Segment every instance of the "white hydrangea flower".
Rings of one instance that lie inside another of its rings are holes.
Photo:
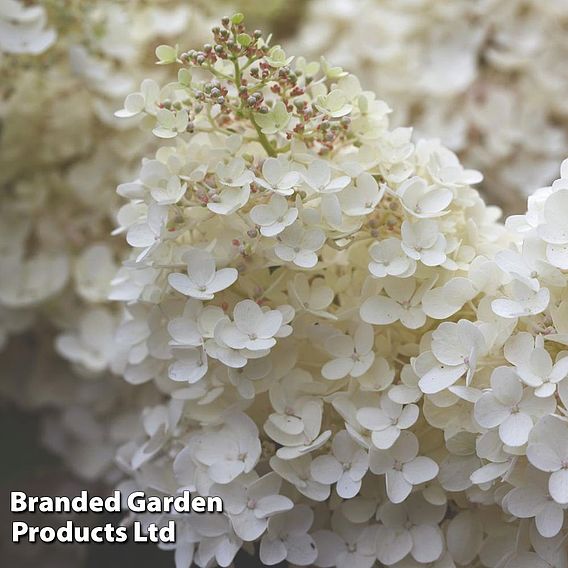
[[[262,178],[259,177],[255,178],[255,182],[262,187],[281,195],[293,195],[295,188],[299,186],[301,182],[301,176],[299,172],[289,170],[290,164],[282,155],[279,159],[270,157],[263,162],[262,169]]]
[[[277,257],[284,261],[291,262],[301,268],[312,268],[317,264],[318,260],[316,252],[320,250],[324,244],[326,236],[324,232],[317,228],[305,228],[300,221],[297,221],[282,231],[278,238],[279,243],[275,246],[274,251]]]
[[[270,519],[267,532],[262,538],[259,553],[261,561],[266,565],[274,565],[286,560],[294,565],[303,566],[312,565],[317,556],[317,550],[313,539],[307,532],[313,524],[314,515],[311,509],[305,505],[299,505],[289,511]]]
[[[93,303],[106,301],[110,292],[111,286],[111,282],[115,275],[117,270],[117,266],[113,257],[113,253],[110,247],[103,243],[95,243],[83,250],[76,262],[74,269],[74,275],[77,287],[77,293],[85,300]]]
[[[150,114],[156,114],[160,96],[158,83],[151,79],[144,79],[141,84],[139,92],[131,93],[124,99],[124,108],[114,113],[118,118],[127,118],[135,116],[144,111]]]
[[[177,175],[173,175],[169,166],[157,160],[148,160],[143,164],[140,174],[141,181],[147,189],[148,188],[152,197],[158,204],[165,205],[177,203],[184,195],[187,189],[187,183],[183,182]]]
[[[343,212],[347,215],[352,216],[359,216],[368,214],[372,212],[381,200],[385,191],[385,187],[379,188],[377,181],[368,172],[363,172],[357,177],[355,187],[347,189],[340,194],[340,201]]]
[[[312,475],[311,468],[312,459],[310,455],[304,455],[292,460],[284,460],[274,455],[270,460],[270,465],[275,472],[291,484],[303,495],[316,502],[325,501],[330,495],[330,483],[323,483],[315,480]]]
[[[267,357],[258,359],[250,359],[244,367],[240,368],[232,368],[228,369],[228,376],[229,380],[237,389],[240,395],[246,399],[253,399],[256,393],[256,385],[263,379],[267,378],[272,368],[271,360]]]
[[[547,198],[543,208],[543,223],[538,225],[538,235],[546,244],[546,255],[547,259],[553,266],[564,270],[568,268],[568,225],[565,217],[562,213],[568,205],[568,188],[560,188]]]
[[[506,318],[513,318],[541,314],[547,307],[550,300],[550,293],[548,288],[541,288],[537,291],[532,290],[530,287],[518,280],[514,280],[511,286],[510,297],[497,299],[492,301],[492,308],[496,315]]]
[[[136,260],[140,260],[147,256],[159,243],[163,232],[164,232],[168,213],[167,206],[154,203],[146,210],[146,216],[139,221],[129,227],[127,231],[127,242],[134,247],[143,249]]]
[[[420,378],[419,387],[426,393],[433,394],[452,386],[461,376],[466,375],[466,385],[470,382],[476,367],[478,357],[485,351],[486,347],[483,335],[475,325],[466,320],[461,320],[457,323],[443,322],[432,335],[432,351],[423,353],[415,362],[415,368],[426,371],[422,373],[418,371]]]
[[[404,208],[415,217],[420,218],[428,218],[441,216],[452,200],[452,192],[448,189],[440,187],[428,187],[424,179],[419,177],[415,177],[406,181],[399,186],[397,192]]]
[[[201,301],[191,298],[185,304],[182,315],[169,321],[167,328],[171,339],[169,343],[173,346],[185,346],[197,347],[203,345],[205,340],[214,337],[214,331],[217,323],[225,317],[223,310],[216,306],[208,306],[204,307]]]
[[[402,247],[401,240],[394,238],[389,238],[372,244],[369,250],[369,254],[372,259],[368,267],[372,276],[376,278],[382,278],[386,276],[392,276],[402,278],[410,276],[416,271],[416,263],[414,259],[407,256]]]
[[[421,297],[420,290],[416,290],[416,281],[410,277],[400,281],[386,277],[383,288],[387,295],[374,296],[365,300],[361,307],[360,314],[363,321],[376,325],[388,325],[399,320],[406,328],[415,329],[422,327],[426,321],[426,315],[420,305]]]
[[[565,357],[558,358],[557,362],[553,364],[552,358],[548,352],[544,347],[537,346],[524,353],[524,358],[517,366],[517,371],[522,381],[535,389],[534,394],[538,397],[548,397],[554,394],[558,384],[568,376],[568,362]]]
[[[561,505],[568,505],[568,436],[567,438],[568,425],[564,420],[553,416],[544,416],[531,433],[527,450],[527,458],[533,466],[542,471],[551,473],[548,482],[548,490],[554,501]]]
[[[323,407],[320,399],[314,396],[309,396],[306,390],[306,383],[311,383],[311,377],[307,372],[299,369],[285,376],[280,383],[275,383],[270,389],[269,394],[271,403],[274,410],[268,417],[264,425],[264,430],[270,438],[283,446],[277,450],[276,455],[283,459],[292,460],[312,452],[324,445],[331,435],[330,429],[321,433]]]
[[[233,323],[226,324],[222,321],[219,336],[224,343],[233,349],[245,349],[249,351],[261,351],[269,349],[277,343],[274,337],[281,328],[283,321],[282,313],[278,310],[263,311],[253,300],[243,300],[236,305],[233,312]]]
[[[175,138],[180,133],[186,131],[189,123],[189,115],[186,110],[172,110],[159,106],[155,114],[156,116],[157,125],[152,131],[155,136],[165,139]]]
[[[419,409],[415,404],[411,404],[404,406],[393,401],[387,396],[382,396],[380,400],[380,404],[379,408],[373,407],[363,407],[357,411],[357,419],[362,427],[372,432],[371,438],[374,446],[379,449],[390,449],[398,439],[402,431],[411,427],[417,421],[419,414]]]
[[[351,437],[347,431],[343,430],[334,435],[332,446],[332,455],[320,455],[311,463],[310,470],[315,480],[327,485],[336,483],[336,489],[339,496],[345,499],[349,499],[357,495],[361,487],[361,480],[368,470],[369,464],[369,457],[367,451],[359,446]]]
[[[41,6],[28,6],[19,0],[3,0],[0,6],[0,51],[13,54],[28,54],[37,55],[47,50],[56,41],[56,33],[54,29],[45,27],[47,18],[45,8]]]
[[[431,480],[437,475],[439,468],[435,461],[425,456],[418,456],[419,443],[414,434],[407,432],[401,432],[398,438],[390,448],[385,450],[372,449],[370,455],[370,469],[374,474],[385,474],[387,495],[392,503],[401,503],[409,496],[414,486]]]
[[[434,220],[423,219],[411,224],[408,220],[404,221],[401,228],[402,241],[401,245],[402,249],[407,255],[411,259],[422,262],[425,266],[437,266],[443,264],[446,260],[446,238],[438,231],[438,226]]]
[[[527,239],[523,242],[522,253],[512,250],[501,251],[496,255],[495,260],[498,265],[502,270],[536,291],[540,289],[540,282],[552,286],[563,286],[563,277],[559,270],[549,264],[543,257],[542,242],[536,239]]]
[[[376,528],[371,525],[354,524],[350,522],[338,512],[332,516],[332,530],[320,530],[312,534],[318,550],[318,555],[314,565],[323,568],[335,567],[340,568],[348,568],[354,566],[362,568],[370,568],[376,563]]]
[[[328,287],[323,279],[315,279],[310,283],[304,274],[300,273],[295,276],[293,281],[289,286],[291,300],[297,309],[304,310],[316,316],[332,320],[334,316],[326,310],[332,302],[334,297],[334,292],[332,288]]]
[[[285,105],[282,101],[278,101],[271,110],[263,114],[259,112],[255,117],[256,123],[260,126],[262,134],[275,134],[286,129],[290,121],[291,117],[290,113],[288,113]]]
[[[327,114],[334,118],[340,118],[351,113],[352,109],[352,106],[348,104],[347,98],[342,90],[334,89],[326,95],[321,95],[317,98],[316,107],[325,114]]]
[[[253,181],[254,177],[253,173],[246,168],[245,162],[242,158],[238,157],[233,159],[227,164],[221,162],[217,165],[215,173],[219,181],[223,186],[234,187],[242,187],[249,184]]]
[[[454,277],[441,286],[425,290],[422,299],[422,303],[421,307],[426,315],[432,318],[442,320],[448,318],[456,313],[478,294],[478,290],[472,281],[466,278],[460,277]]]
[[[328,163],[323,160],[316,159],[312,161],[304,175],[304,179],[310,188],[316,192],[324,194],[336,193],[346,188],[351,181],[350,176],[340,176],[332,179],[332,171]]]
[[[379,508],[378,517],[381,522],[377,532],[377,542],[378,560],[389,566],[395,565],[409,555],[421,564],[434,562],[442,556],[444,549],[444,536],[438,525],[445,515],[446,507],[433,505],[424,500],[419,494],[415,494],[402,504],[385,503]]]
[[[173,288],[179,292],[185,295],[193,298],[207,300],[213,298],[215,294],[230,286],[237,280],[238,274],[237,270],[233,268],[224,268],[220,270],[216,270],[216,263],[214,257],[206,251],[198,249],[194,249],[186,253],[183,258],[187,265],[187,275],[179,273],[174,273],[169,276],[168,281]]]
[[[174,350],[175,361],[169,366],[168,373],[169,378],[175,381],[187,382],[191,384],[198,382],[205,376],[208,370],[208,360],[205,352],[201,349],[187,348],[189,349],[178,349]]]
[[[193,459],[205,467],[212,481],[219,484],[229,484],[241,474],[251,472],[257,463],[261,453],[261,448],[258,436],[258,429],[252,420],[243,413],[225,416],[223,427],[217,431],[207,431],[198,436],[189,447],[193,452]]]
[[[293,508],[293,502],[288,498],[279,494],[282,480],[278,475],[272,472],[260,478],[250,475],[240,481],[234,481],[232,485],[213,485],[211,489],[214,494],[222,498],[235,533],[244,541],[254,541],[266,531],[270,517]]]
[[[223,189],[220,189],[220,192],[213,195],[211,200],[207,201],[207,208],[215,214],[224,215],[229,215],[245,206],[250,196],[250,185],[247,184],[241,187],[227,187]]]
[[[174,434],[177,428],[183,412],[183,405],[180,401],[172,400],[167,404],[150,407],[146,407],[142,413],[141,419],[143,427],[143,437],[141,443],[136,445],[134,451],[130,457],[128,465],[135,470],[152,459],[164,446]]]
[[[109,366],[113,358],[115,350],[114,336],[116,321],[110,312],[102,308],[92,308],[83,314],[78,324],[78,330],[63,333],[56,338],[55,346],[57,351],[64,357],[74,363],[78,363],[91,372],[101,372]]]
[[[528,479],[525,484],[519,486],[514,488],[505,496],[504,505],[509,512],[519,518],[534,518],[536,527],[540,534],[546,538],[551,538],[557,535],[562,529],[564,522],[564,512],[562,506],[555,502],[548,493],[547,481],[545,476],[537,476],[533,474],[531,479]]]
[[[0,274],[0,301],[6,306],[12,308],[23,308],[41,303],[61,292],[68,280],[70,271],[69,260],[65,254],[48,252],[39,254],[27,259],[12,255],[2,258],[2,270]]]
[[[260,231],[263,236],[272,237],[281,233],[285,228],[294,223],[298,215],[298,211],[296,207],[288,208],[288,204],[285,198],[275,194],[266,205],[257,205],[251,211],[250,215],[251,219],[256,225],[260,226]]]
[[[358,377],[365,373],[373,363],[375,355],[373,350],[374,342],[374,334],[372,326],[365,324],[360,324],[357,328],[352,336],[347,334],[333,335],[326,340],[325,347],[329,354],[337,357],[326,363],[321,370],[322,376],[329,380],[336,380],[341,379],[348,375],[354,377]]]
[[[533,420],[554,411],[554,403],[549,399],[538,399],[531,389],[524,389],[518,377],[513,370],[507,367],[499,367],[491,374],[491,391],[484,393],[475,403],[475,417],[481,426],[488,428],[499,427],[499,436],[503,443],[513,447],[522,446],[528,441],[529,435],[533,427]]]

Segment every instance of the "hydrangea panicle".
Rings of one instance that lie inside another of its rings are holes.
[[[534,193],[527,214],[503,226],[472,185],[482,180],[480,173],[462,168],[455,155],[436,141],[411,142],[409,129],[389,129],[389,108],[339,67],[292,58],[258,31],[248,32],[240,13],[213,27],[213,42],[189,51],[159,46],[158,63],[177,67],[169,83],[128,95],[118,116],[139,113],[142,126],[155,135],[159,147],[133,184],[118,190],[128,200],[119,216],[133,250],[116,283],[122,289],[132,280],[120,336],[126,379],[152,384],[171,400],[144,412],[141,435],[123,448],[121,464],[139,486],[153,486],[157,474],[170,491],[189,487],[197,493],[222,495],[227,506],[217,545],[196,527],[178,545],[178,568],[186,568],[192,556],[223,564],[245,543],[258,543],[260,558],[267,566],[286,560],[297,565],[336,566],[462,566],[513,567],[545,562],[543,541],[566,534],[563,518],[568,499],[566,351],[564,236],[558,219],[565,213],[564,180]],[[530,484],[537,486],[533,516],[526,503]],[[207,556],[205,542],[216,550]],[[227,556],[227,538],[234,544]]]

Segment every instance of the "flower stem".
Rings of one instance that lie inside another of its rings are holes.
[[[272,145],[255,120],[252,112],[250,112],[249,117],[257,133],[258,141],[263,147],[266,151],[268,155],[272,157],[276,157],[277,153]]]

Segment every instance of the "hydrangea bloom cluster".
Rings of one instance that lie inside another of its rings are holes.
[[[483,170],[486,179],[483,188],[494,202],[499,200],[515,212],[520,210],[514,191],[527,194],[532,188],[551,183],[568,144],[568,111],[564,94],[566,82],[565,61],[568,53],[564,29],[568,21],[567,2],[530,0],[517,2],[502,0],[481,2],[412,0],[315,0],[309,4],[293,48],[305,55],[317,56],[321,54],[357,74],[365,87],[373,89],[390,104],[395,105],[395,124],[412,124],[421,135],[440,137],[446,145],[458,153],[463,162]]]
[[[527,215],[498,224],[499,210],[487,206],[472,186],[482,181],[479,172],[463,168],[455,154],[436,141],[411,142],[411,129],[389,127],[389,107],[342,68],[291,57],[257,31],[248,32],[239,13],[213,29],[213,41],[197,51],[158,46],[158,63],[176,66],[176,75],[163,85],[147,80],[125,100],[118,116],[138,116],[162,143],[154,156],[143,160],[138,178],[117,188],[127,201],[117,217],[133,252],[114,281],[113,297],[124,300],[125,314],[116,339],[125,380],[133,384],[156,385],[164,400],[143,410],[140,433],[119,450],[119,462],[128,476],[125,487],[170,494],[187,489],[197,494],[222,496],[226,509],[223,515],[177,516],[176,567],[230,565],[239,549],[256,550],[262,563],[344,568],[355,566],[516,568],[567,565],[564,518],[568,502],[568,369],[566,324],[568,251],[568,162],[563,166],[562,179],[531,197]]]

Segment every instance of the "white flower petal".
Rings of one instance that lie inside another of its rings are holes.
[[[507,419],[511,414],[511,409],[504,405],[490,392],[485,392],[475,404],[474,412],[475,418],[480,425],[486,428],[493,428],[499,425]]]
[[[388,497],[393,503],[400,503],[404,501],[412,491],[412,484],[409,483],[401,471],[391,469],[386,472],[386,489]]]
[[[403,464],[402,472],[406,480],[414,485],[417,485],[433,479],[438,474],[439,468],[437,464],[430,458],[423,456],[419,456],[407,463]]]
[[[314,459],[310,466],[310,470],[313,478],[318,482],[329,485],[337,482],[340,478],[343,472],[343,467],[333,456],[327,455],[321,455]]]
[[[552,498],[558,503],[562,505],[568,504],[568,467],[563,467],[563,468],[552,473],[549,479],[549,491]]]
[[[564,510],[555,503],[550,502],[546,502],[540,511],[535,516],[535,521],[537,529],[542,536],[546,538],[551,538],[560,533],[564,523]]]
[[[440,365],[432,369],[421,378],[419,382],[419,388],[426,394],[434,394],[442,391],[455,383],[466,371],[466,366],[464,365],[450,366]]]
[[[556,471],[562,467],[562,460],[554,450],[547,445],[541,443],[535,444],[531,443],[527,448],[527,457],[531,464],[542,471],[549,472]]]
[[[441,556],[444,549],[444,541],[440,530],[437,526],[423,525],[410,527],[410,533],[412,537],[413,545],[411,552],[412,557],[417,561],[423,563],[435,562]]]
[[[533,425],[532,419],[526,414],[519,412],[510,415],[499,425],[499,434],[502,441],[506,444],[512,447],[516,447],[524,445],[528,440],[529,435]]]

